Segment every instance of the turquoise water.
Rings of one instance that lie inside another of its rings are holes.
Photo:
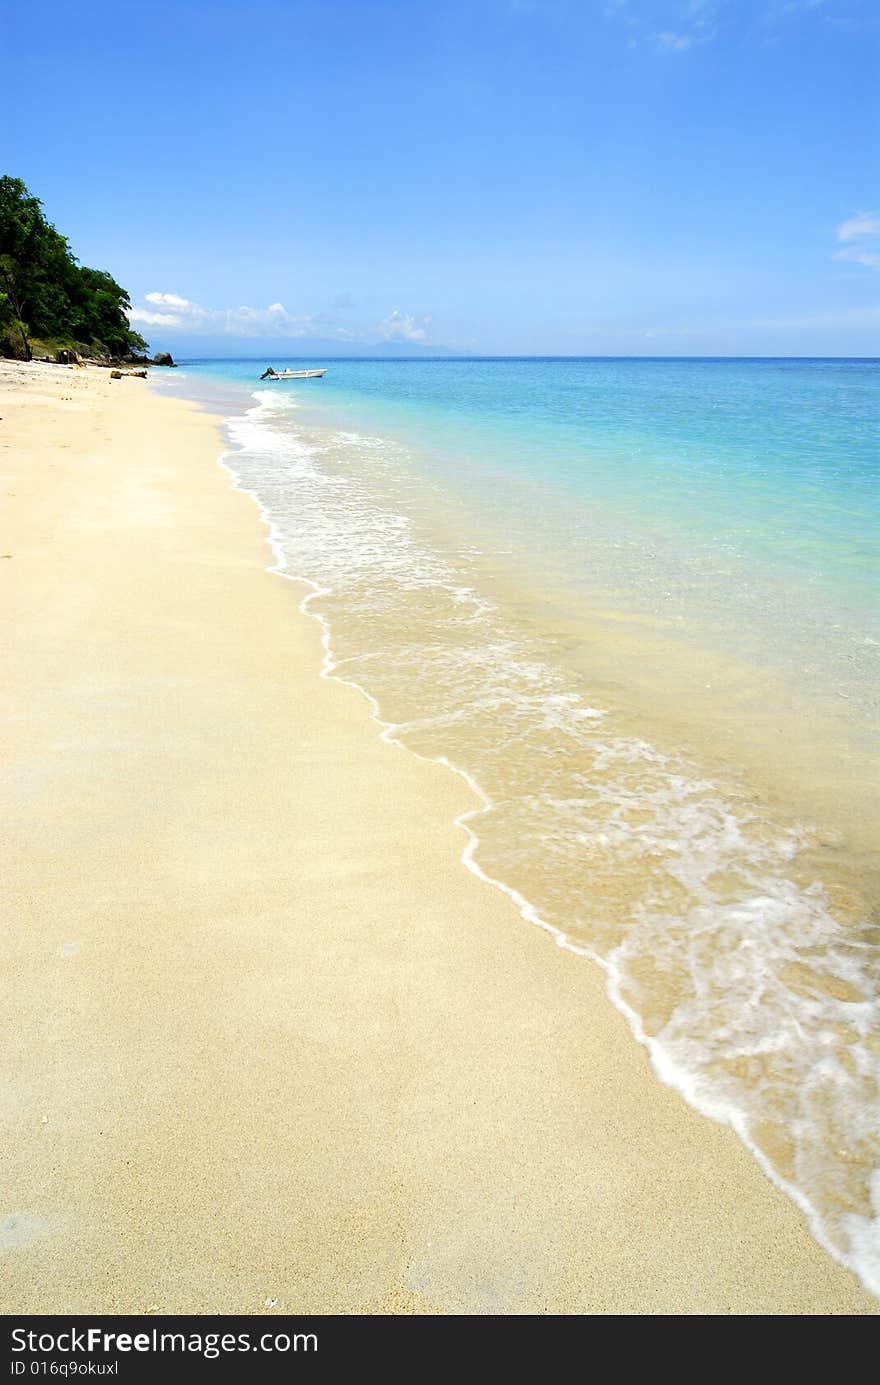
[[[657,536],[712,546],[769,564],[877,617],[880,390],[880,361],[585,360],[502,360],[492,361],[332,361],[321,384],[274,387],[299,390],[296,401],[314,417],[409,434],[424,447],[424,462],[447,483],[452,479],[475,494],[494,494],[498,485],[550,487],[555,500],[592,512],[597,505]],[[201,378],[253,386],[258,371],[252,362],[212,362],[186,367]]]
[[[498,574],[507,566],[513,583],[533,569],[543,592],[553,591],[558,613],[576,619],[585,602],[601,593],[648,617],[685,626],[721,652],[746,648],[754,663],[780,664],[793,680],[810,679],[817,694],[857,701],[866,717],[874,705],[876,643],[880,640],[877,436],[880,422],[880,363],[871,361],[505,360],[485,361],[332,361],[324,381],[308,386],[275,385],[301,408],[303,423],[388,437],[408,447],[408,466],[433,488],[435,520],[444,507],[459,539],[489,543]],[[200,382],[251,387],[261,370],[252,362],[213,362],[187,368]]]
[[[498,361],[489,365],[451,362],[389,366],[385,364],[332,369],[322,392],[335,403],[370,405],[363,416],[379,424],[395,416],[401,427],[442,432],[441,466],[455,458],[457,473],[477,466],[475,481],[491,487],[506,479],[552,487],[559,500],[586,508],[599,504],[650,531],[738,550],[825,584],[863,608],[876,610],[878,543],[878,425],[880,421],[880,373],[875,363],[847,362]]]
[[[190,363],[160,386],[203,400],[228,417],[230,470],[264,507],[279,567],[311,584],[305,607],[325,625],[328,671],[366,691],[388,736],[465,774],[480,799],[466,826],[465,864],[509,893],[525,917],[605,969],[610,994],[650,1053],[656,1071],[698,1109],[733,1126],[769,1175],[799,1203],[821,1243],[880,1293],[880,952],[876,860],[878,655],[877,424],[880,419],[880,363],[864,361],[457,360],[331,361],[321,383],[259,385],[263,362]]]

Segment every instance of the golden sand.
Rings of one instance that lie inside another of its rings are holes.
[[[879,1305],[813,1241],[798,1210],[767,1181],[732,1134],[697,1115],[656,1080],[594,969],[522,922],[509,900],[463,870],[456,815],[471,805],[468,787],[451,773],[380,742],[362,696],[319,675],[319,627],[297,610],[302,589],[263,571],[269,558],[255,506],[214,462],[221,447],[215,420],[132,379],[111,382],[106,371],[0,366],[0,609],[4,654],[3,707],[4,1120],[0,1252],[4,1312],[600,1313],[876,1313]]]

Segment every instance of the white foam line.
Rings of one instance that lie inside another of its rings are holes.
[[[542,917],[522,893],[486,872],[474,858],[481,841],[470,823],[497,806],[469,772],[443,756],[427,756],[409,747],[395,736],[396,725],[381,718],[377,700],[360,684],[337,673],[331,646],[331,632],[328,620],[319,612],[308,609],[312,600],[332,593],[332,588],[322,587],[309,578],[289,572],[279,537],[279,529],[260,497],[244,483],[228,460],[236,454],[232,451],[222,454],[217,462],[232,477],[232,488],[249,496],[258,508],[260,519],[268,530],[266,539],[275,560],[265,571],[311,588],[297,606],[301,613],[315,619],[321,627],[322,663],[319,675],[355,690],[368,702],[371,718],[380,729],[379,739],[429,764],[439,764],[461,778],[482,805],[462,812],[453,821],[468,837],[460,861],[479,880],[508,896],[524,921],[548,933],[560,948],[596,963],[605,974],[608,998],[626,1020],[635,1039],[648,1051],[653,1071],[660,1081],[677,1091],[694,1110],[720,1124],[730,1126],[770,1181],[794,1202],[806,1217],[813,1237],[836,1262],[853,1273],[870,1293],[880,1298],[880,1278],[850,1262],[826,1236],[817,1211],[800,1188],[780,1176],[760,1148],[749,1138],[743,1113],[731,1105],[709,1099],[698,1091],[699,1077],[681,1068],[652,1036],[646,1034],[640,1017],[624,998],[621,991],[623,975],[612,958],[602,958],[592,949],[573,940],[569,935]],[[260,403],[246,413],[254,416],[267,406]]]

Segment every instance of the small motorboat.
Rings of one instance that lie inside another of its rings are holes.
[[[285,369],[277,373],[272,367],[268,367],[260,378],[261,381],[267,380],[272,381],[310,379],[321,378],[326,372],[326,368],[295,370]]]

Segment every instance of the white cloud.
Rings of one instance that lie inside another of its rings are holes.
[[[683,51],[691,47],[696,40],[695,36],[691,34],[668,31],[662,31],[650,35],[658,47],[667,51]]]
[[[875,267],[880,266],[880,250],[874,251],[867,249],[860,249],[854,246],[837,251],[833,254],[833,260],[850,262],[869,267]]]
[[[134,308],[129,311],[128,316],[131,323],[136,324],[150,326],[179,327],[183,325],[183,319],[177,315],[158,313],[138,308]]]
[[[153,292],[145,295],[145,301],[155,304],[184,309],[192,306],[188,300],[171,293],[165,293]]]
[[[719,12],[724,12],[727,0],[659,0],[651,13],[629,5],[626,0],[605,0],[604,15],[609,22],[621,24],[629,36],[629,46],[649,45],[659,52],[681,53],[711,42],[716,36]],[[653,25],[659,22],[663,27],[658,28]]]
[[[833,253],[833,259],[856,264],[871,268],[880,267],[880,216],[877,212],[861,211],[837,225],[836,239],[845,246]]]
[[[382,340],[388,341],[399,340],[414,342],[423,342],[426,338],[431,319],[427,315],[422,318],[420,324],[412,315],[403,313],[396,308],[384,319],[379,323],[377,329]]]
[[[211,309],[175,294],[155,291],[144,295],[145,302],[152,305],[172,307],[175,311],[171,313],[155,312],[138,305],[134,306],[129,314],[131,323],[200,332],[209,332],[240,336],[277,336],[283,338],[294,338],[313,334],[321,326],[326,334],[333,335],[333,326],[309,315],[290,314],[281,302],[275,302],[264,308],[257,309],[244,305],[234,308]]]
[[[873,24],[872,18],[853,13],[860,0],[755,0],[749,5],[741,0],[604,0],[602,10],[603,18],[623,31],[630,47],[646,45],[661,53],[674,54],[695,50],[714,41],[723,33],[740,32],[751,42],[776,43],[796,36],[799,26],[838,25],[857,31]],[[861,0],[869,7],[872,0]]]
[[[842,222],[837,229],[837,241],[850,241],[863,236],[873,236],[880,235],[880,217],[877,213],[862,211],[851,218]]]
[[[370,340],[422,342],[426,340],[431,319],[427,314],[419,319],[395,309],[369,333],[340,325],[332,318],[321,315],[291,313],[279,300],[262,309],[246,305],[223,308],[208,308],[173,293],[153,291],[144,295],[143,303],[134,305],[128,315],[133,325],[186,331],[191,334],[227,335],[231,337],[272,337],[280,340],[304,338],[317,336],[349,341]],[[156,308],[172,308],[171,312],[156,311]]]

